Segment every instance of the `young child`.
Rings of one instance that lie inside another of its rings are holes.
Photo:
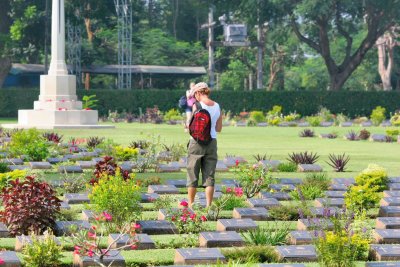
[[[186,119],[185,130],[187,131],[188,128],[191,120],[192,114],[192,110],[193,106],[196,101],[195,97],[192,94],[191,96],[191,91],[195,84],[193,81],[191,84],[190,82],[190,90],[188,90],[186,91],[187,103],[187,107],[185,111],[186,113]]]

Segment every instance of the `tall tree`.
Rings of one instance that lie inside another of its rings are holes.
[[[378,71],[382,82],[383,90],[388,91],[392,90],[391,79],[393,69],[394,65],[394,48],[400,44],[398,40],[399,34],[396,32],[397,28],[393,27],[382,36],[377,39],[376,44],[378,52]]]
[[[378,1],[372,0],[357,1],[349,0],[327,0],[323,1],[309,0],[274,0],[276,4],[286,13],[294,32],[301,42],[305,43],[313,50],[323,58],[325,64],[330,78],[329,90],[340,90],[345,82],[361,63],[367,53],[374,45],[377,39],[386,31],[396,23],[399,18],[400,12],[400,1],[396,0],[382,0]],[[332,43],[343,39],[345,40],[340,56],[333,56],[331,49]],[[354,37],[362,31],[366,32],[364,37],[361,42],[357,44],[353,41]]]
[[[10,41],[8,37],[9,31],[9,29],[11,25],[11,20],[8,14],[10,11],[10,5],[9,1],[5,1],[2,6],[0,10],[0,88],[1,88],[3,84],[5,79],[8,74],[11,67],[11,58],[9,54],[8,47],[9,41]]]

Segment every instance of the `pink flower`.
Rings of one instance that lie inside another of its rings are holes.
[[[96,239],[97,235],[96,237],[96,233],[88,232],[88,238],[91,239]]]
[[[74,249],[74,254],[79,255],[80,253],[81,247],[77,246],[75,246]]]
[[[92,257],[94,256],[94,252],[90,249],[89,251],[88,249],[87,256]]]
[[[239,164],[239,160],[236,160],[235,163],[236,166],[240,165]]]
[[[181,201],[180,205],[184,207],[188,207],[188,202],[184,200],[182,201]]]
[[[62,99],[61,102],[63,102],[63,103],[67,100]]]
[[[106,221],[111,221],[112,220],[112,216],[108,213],[106,212],[104,212],[102,213]]]
[[[186,222],[187,221],[187,217],[183,216],[179,219],[183,222]]]
[[[190,215],[190,219],[193,220],[195,220],[196,216],[196,214],[194,213]]]
[[[101,252],[103,254],[106,256],[109,256],[108,250],[106,249],[102,249]]]
[[[205,222],[206,220],[207,222],[207,219],[203,214],[201,217],[201,221]]]
[[[4,260],[0,258],[0,265],[5,264],[5,261]]]
[[[138,248],[139,247],[135,244],[133,244],[129,247],[133,250],[134,250]]]
[[[141,225],[137,223],[134,225],[135,230],[136,229],[137,230],[141,228]]]
[[[226,190],[227,193],[231,193],[232,192],[232,188],[228,187]]]

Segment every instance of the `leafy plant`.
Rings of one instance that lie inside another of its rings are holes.
[[[16,132],[13,136],[10,144],[9,149],[12,154],[16,156],[26,155],[28,158],[28,160],[35,161],[41,161],[46,158],[49,154],[48,147],[45,140],[39,131],[35,129],[25,130]]]
[[[368,130],[364,129],[362,130],[361,130],[358,136],[359,139],[364,140],[368,140],[370,136],[370,132]]]
[[[136,185],[135,181],[132,179],[125,180],[117,171],[115,175],[102,176],[94,186],[93,185],[92,192],[88,195],[95,211],[99,213],[106,211],[113,217],[113,222],[117,227],[121,227],[126,223],[131,221],[139,216],[141,211],[140,202],[141,197],[140,192],[140,187]]]
[[[205,230],[205,223],[207,219],[205,215],[199,215],[192,211],[187,208],[189,204],[185,201],[183,201],[179,204],[185,208],[181,209],[176,209],[178,210],[171,209],[168,211],[168,215],[166,219],[174,224],[177,229],[179,234],[194,234],[199,233]]]
[[[266,226],[258,227],[247,232],[241,234],[247,243],[253,245],[264,245],[277,246],[286,244],[288,235],[290,231],[290,228],[288,224],[284,224],[270,223]]]
[[[256,125],[258,123],[265,122],[266,120],[266,119],[262,111],[252,111],[251,113],[250,111],[250,116],[249,121],[254,122],[252,123]]]
[[[387,143],[391,143],[395,141],[395,138],[391,136],[387,135],[385,137],[385,142]]]
[[[327,137],[329,139],[336,139],[338,135],[336,132],[332,132],[328,134]]]
[[[173,196],[169,195],[161,195],[160,197],[152,201],[155,210],[172,208],[172,206],[176,199]]]
[[[289,154],[289,156],[288,160],[298,165],[299,164],[315,164],[319,158],[319,154],[318,156],[317,153],[314,153],[306,151],[305,152],[301,152],[297,153],[293,152],[292,154]]]
[[[243,248],[227,249],[222,249],[222,254],[230,261],[236,261],[242,264],[254,263],[258,263],[262,262],[263,263],[280,262],[280,259],[274,247],[268,246],[248,246]]]
[[[138,149],[136,149],[128,147],[117,146],[115,147],[114,148],[114,153],[117,160],[122,161],[127,161],[132,160],[137,157],[137,156],[139,153]]]
[[[295,204],[297,205],[284,205],[272,207],[268,210],[269,214],[269,216],[272,220],[281,221],[291,221],[298,220],[300,217],[300,210],[304,209],[305,207]],[[307,213],[308,209],[306,209]]]
[[[265,154],[261,155],[263,154],[255,154],[257,155],[253,155],[253,157],[256,161],[257,162],[264,161],[262,160],[267,160],[267,155]]]
[[[9,171],[8,164],[5,162],[0,162],[0,174],[1,174],[5,173]],[[1,182],[1,177],[0,180]]]
[[[47,141],[56,143],[57,144],[61,142],[63,137],[63,135],[60,135],[56,133],[52,132],[45,132],[47,133],[43,133],[43,136]]]
[[[226,188],[225,194],[228,196],[225,202],[224,209],[225,210],[233,210],[234,208],[238,208],[247,207],[247,205],[244,198],[243,197],[243,192],[242,188],[238,187],[234,187],[236,188]]]
[[[328,190],[329,187],[331,183],[331,181],[328,176],[327,173],[323,172],[319,173],[308,173],[304,179],[303,181],[303,185],[310,185],[315,186],[321,188],[322,191]]]
[[[196,234],[189,234],[185,235],[174,235],[176,236],[170,238],[166,243],[159,241],[155,241],[156,247],[158,249],[168,249],[189,248],[194,248],[199,247],[199,242],[198,235]]]
[[[324,194],[324,190],[323,190],[318,186],[311,184],[304,184],[296,186],[296,190],[292,191],[289,193],[293,200],[313,200],[317,198],[322,197]]]
[[[349,188],[348,192],[345,193],[345,203],[347,208],[353,211],[357,212],[361,212],[365,210],[376,207],[379,202],[381,197],[378,192],[379,188],[378,186],[371,187],[366,184],[362,185],[354,185]]]
[[[305,129],[299,133],[299,136],[302,137],[315,137],[315,134],[313,130],[309,129]]]
[[[297,170],[297,164],[292,162],[283,162],[285,163],[280,163],[277,168],[278,171],[281,172],[296,172]]]
[[[146,188],[150,185],[160,185],[161,183],[161,178],[158,176],[151,176],[149,177],[141,178],[137,178],[135,179],[138,186],[143,187],[141,188]]]
[[[93,149],[99,146],[105,139],[106,138],[96,136],[92,136],[88,138],[86,144],[87,147]]]
[[[63,194],[70,193],[78,193],[83,192],[86,188],[86,184],[89,182],[90,178],[87,173],[74,174],[70,174],[66,172],[62,174],[61,175],[61,180],[62,186],[60,186],[57,190],[57,192],[63,195]]]
[[[323,119],[319,116],[308,116],[310,117],[306,117],[306,121],[312,126],[315,127],[320,126],[320,125],[323,121]]]
[[[25,177],[26,175],[26,171],[24,170],[14,170],[14,171],[2,173],[0,173],[0,191],[4,188],[10,186],[10,182],[15,180],[19,178],[21,179]]]
[[[2,222],[6,224],[11,234],[16,235],[28,234],[32,232],[39,234],[54,226],[56,213],[60,210],[60,204],[61,200],[57,199],[55,191],[46,183],[37,181],[34,177],[28,176],[22,181],[19,179],[10,182],[10,186],[2,189],[1,196],[3,202],[4,210],[0,212],[0,218]]]
[[[357,133],[352,130],[348,132],[346,136],[346,139],[350,141],[358,141],[359,139],[359,137]]]
[[[211,205],[208,210],[207,218],[208,220],[217,221],[220,217],[221,212],[224,210],[229,200],[232,196],[228,194],[223,194],[221,197],[212,201]]]
[[[388,175],[385,169],[375,164],[370,164],[367,169],[364,170],[358,175],[355,178],[356,183],[361,186],[364,185],[371,188],[377,186],[379,192],[383,192],[382,191],[387,189],[387,185],[389,181]]]
[[[145,149],[149,148],[151,144],[152,143],[146,140],[138,140],[136,141],[132,141],[129,145],[130,148],[134,148]]]
[[[62,247],[55,242],[55,236],[50,232],[46,232],[42,238],[40,238],[33,234],[30,237],[33,242],[26,244],[22,252],[24,262],[26,266],[35,267],[56,267],[61,266],[62,251]]]
[[[397,112],[391,117],[390,121],[393,126],[400,126],[400,113],[399,111]]]
[[[129,175],[128,171],[123,171],[115,162],[113,158],[109,156],[105,156],[102,161],[100,161],[96,164],[92,179],[90,180],[90,184],[93,185],[98,182],[99,179],[104,176],[108,177],[109,176],[115,176],[117,172],[119,172],[125,180],[129,179]]]
[[[178,111],[180,110],[175,109],[171,109],[165,113],[164,118],[165,121],[173,121],[182,120],[182,114]]]
[[[244,164],[240,164],[234,168],[236,179],[240,185],[244,193],[247,198],[251,198],[257,194],[262,190],[269,187],[268,186],[274,181],[271,175],[268,171],[262,164],[258,163],[251,166]]]
[[[91,96],[86,95],[82,97],[83,103],[83,109],[92,109],[96,107],[97,105],[98,100],[94,99],[96,98],[96,95],[89,95]]]
[[[382,123],[386,118],[385,112],[386,114],[386,109],[380,106],[377,106],[372,112],[370,116],[370,118],[372,122],[374,125],[378,125]]]
[[[128,112],[129,113],[126,113],[125,117],[125,121],[128,123],[132,123],[135,117],[132,113]]]
[[[345,168],[348,163],[350,159],[350,157],[345,155],[345,153],[341,155],[329,154],[329,162],[325,162],[330,166],[337,172],[344,172],[345,170]]]

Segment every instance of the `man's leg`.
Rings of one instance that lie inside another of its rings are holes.
[[[190,140],[188,148],[187,174],[188,201],[189,207],[191,208],[193,204],[196,193],[196,189],[198,185],[199,174],[201,166],[202,156],[203,154],[202,147],[196,143],[192,140]]]
[[[205,190],[206,196],[206,202],[207,208],[212,205],[211,204],[213,199],[214,191],[214,186],[207,186]]]
[[[192,208],[194,201],[197,190],[196,187],[188,187],[188,200],[189,208]]]
[[[206,153],[203,158],[201,164],[201,169],[202,175],[203,185],[206,189],[205,188],[207,207],[209,207],[210,206],[213,200],[214,191],[215,177],[215,171],[218,159],[217,152],[217,142],[215,138],[212,142],[208,145]]]

